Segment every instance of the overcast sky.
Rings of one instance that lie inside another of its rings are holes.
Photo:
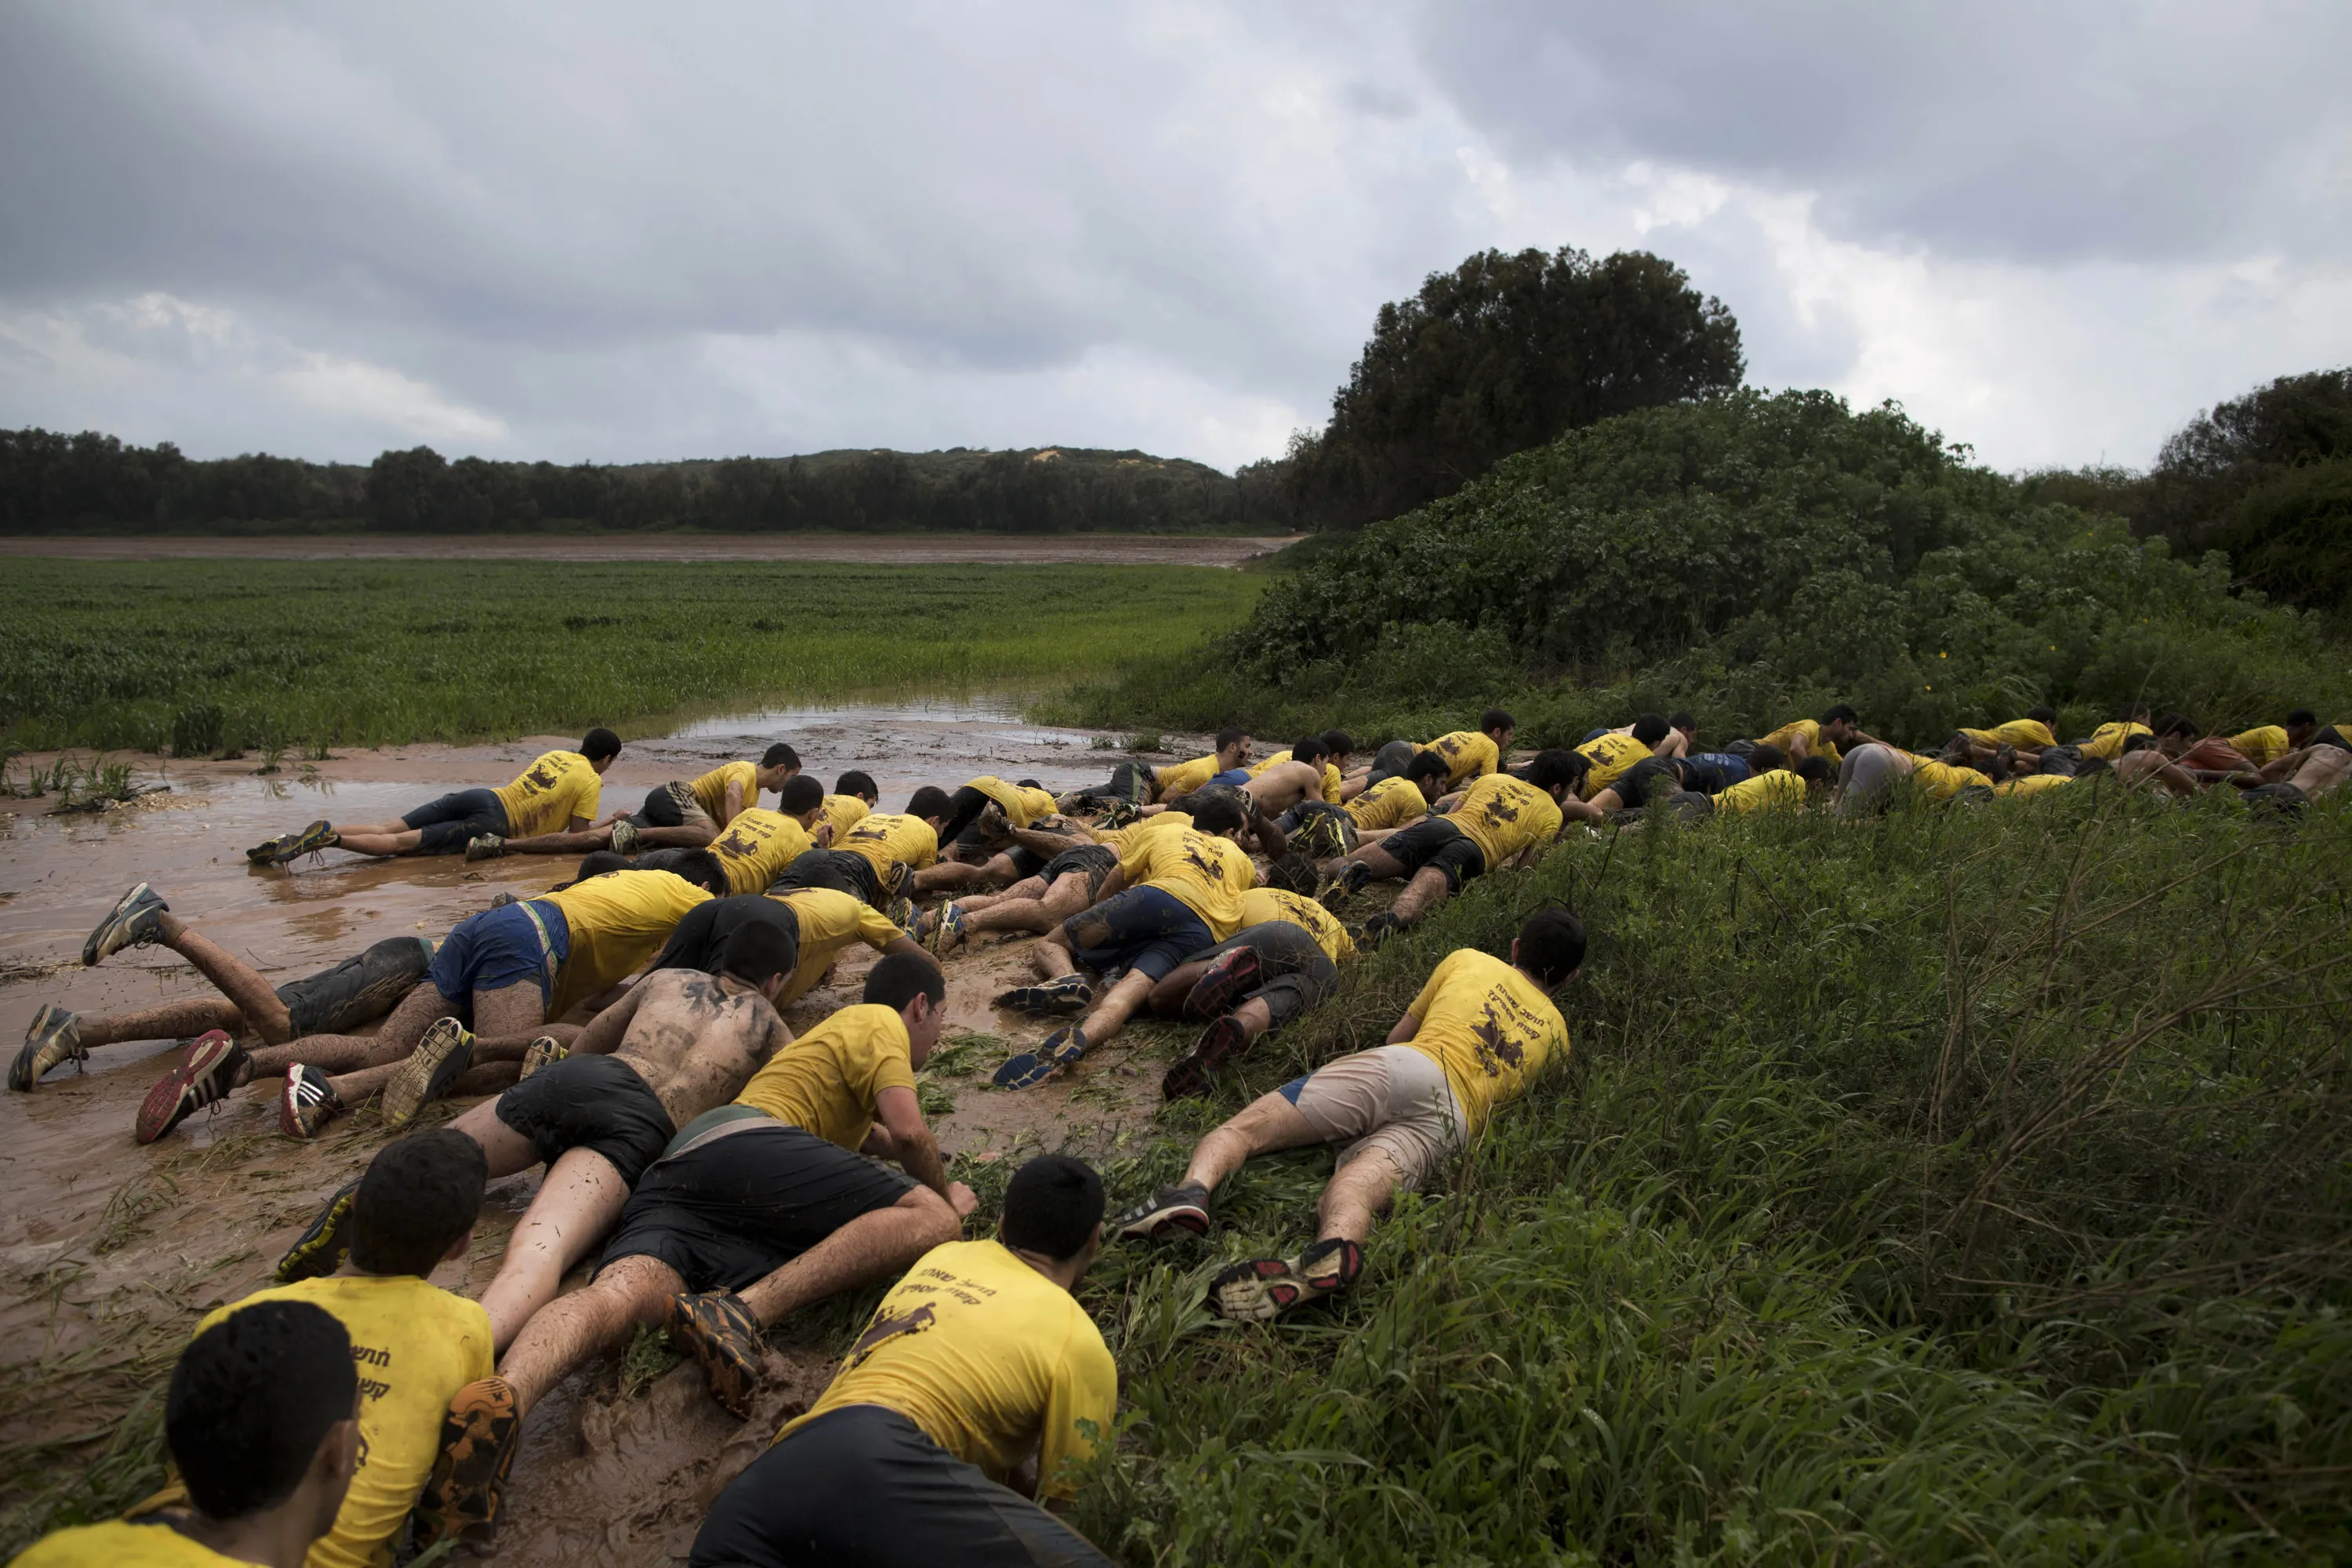
[[[2272,375],[2352,362],[2352,5],[2207,4],[1690,4],[1512,0],[1317,5],[261,5],[12,0],[0,7],[0,426],[93,427],[211,457],[252,449],[364,461],[389,445],[576,462],[885,447],[1129,446],[1234,467],[1321,423],[1378,307],[1484,247],[1656,250],[1735,311],[1754,384],[1830,387],[1860,404],[1890,397],[2000,468],[2147,461],[2183,418]]]

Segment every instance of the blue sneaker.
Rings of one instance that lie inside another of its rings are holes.
[[[1082,1030],[1074,1025],[1054,1032],[1035,1051],[1017,1053],[1000,1066],[992,1079],[998,1088],[1017,1089],[1031,1088],[1045,1080],[1055,1072],[1078,1061],[1089,1047]]]

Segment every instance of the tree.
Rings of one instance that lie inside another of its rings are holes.
[[[1680,268],[1647,252],[1622,252],[1595,262],[1586,252],[1565,247],[1555,253],[1484,251],[1449,273],[1431,274],[1415,298],[1381,307],[1372,337],[1335,398],[1328,429],[1293,438],[1284,488],[1306,526],[1355,528],[1452,494],[1507,457],[1615,415],[1735,389],[1744,374],[1738,323],[1719,300],[1698,294]]]

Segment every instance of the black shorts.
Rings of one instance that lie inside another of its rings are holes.
[[[1249,927],[1187,961],[1211,960],[1244,946],[1257,954],[1261,984],[1240,1001],[1261,1000],[1266,1004],[1274,1026],[1280,1027],[1328,998],[1338,985],[1338,969],[1309,931],[1290,921],[1274,921]]]
[[[1065,850],[1045,864],[1037,873],[1046,883],[1049,890],[1055,880],[1066,874],[1084,873],[1087,878],[1087,898],[1089,905],[1098,899],[1101,888],[1110,873],[1119,864],[1118,852],[1109,846],[1087,844]]]
[[[856,852],[814,847],[795,858],[772,885],[772,889],[823,889],[845,892],[879,910],[884,901],[879,880],[871,863]]]
[[[415,935],[385,938],[356,956],[314,974],[277,987],[277,995],[289,1010],[294,1037],[320,1034],[349,1034],[357,1026],[383,1016],[427,974],[435,951],[433,942]]]
[[[1300,852],[1318,860],[1341,857],[1358,847],[1360,833],[1354,819],[1343,807],[1318,799],[1305,801],[1283,815],[1276,825]]]
[[[422,831],[422,841],[411,854],[428,855],[463,852],[471,838],[486,836],[507,837],[510,826],[504,806],[496,792],[486,787],[452,792],[404,815],[401,820],[406,829]]]
[[[678,1272],[688,1291],[739,1290],[771,1274],[866,1213],[894,1206],[916,1185],[910,1179],[798,1128],[765,1122],[717,1137],[656,1163],[643,1173],[598,1265],[600,1270],[631,1256],[653,1257]]]
[[[2291,783],[2281,781],[2247,789],[2240,797],[2251,811],[2283,816],[2299,815],[2307,808],[2310,800],[2300,788]]]
[[[1045,1510],[949,1454],[904,1415],[879,1405],[861,1405],[829,1411],[767,1449],[714,1501],[694,1542],[688,1568],[892,1568],[913,1563],[1022,1568],[1045,1564],[1109,1568],[1109,1560]]]
[[[748,924],[769,924],[781,930],[792,940],[796,964],[800,933],[796,912],[788,905],[761,893],[712,899],[698,904],[680,920],[651,969],[687,968],[715,975],[720,972],[725,946],[736,931]]]
[[[1214,944],[1213,933],[1198,913],[1165,889],[1149,885],[1129,889],[1066,920],[1062,928],[1076,962],[1100,973],[1120,967],[1159,981],[1190,955]]]
[[[633,1066],[612,1056],[591,1054],[569,1056],[505,1090],[495,1102],[498,1121],[530,1140],[540,1161],[551,1166],[562,1154],[584,1147],[604,1157],[632,1188],[661,1152],[676,1131],[661,1101]]]
[[[630,819],[639,827],[676,828],[685,825],[687,809],[690,807],[707,820],[709,816],[694,795],[690,784],[682,781],[672,781],[654,787],[647,793],[638,811]]]
[[[1639,810],[1645,806],[1654,795],[1669,795],[1681,787],[1680,774],[1672,760],[1653,756],[1637,762],[1606,787],[1615,791],[1622,807]]]
[[[1401,776],[1405,773],[1417,751],[1411,742],[1393,741],[1383,745],[1376,752],[1367,779],[1367,788],[1391,777]]]
[[[2338,749],[2352,751],[2352,739],[2348,739],[2336,727],[2332,725],[2317,730],[2310,738],[2306,746],[2333,746]]]
[[[1486,868],[1483,855],[1475,841],[1450,821],[1433,816],[1389,836],[1371,847],[1392,857],[1402,866],[1408,878],[1425,868],[1437,868],[1446,875],[1449,893],[1458,892],[1464,881],[1481,875]]]
[[[2042,748],[2039,752],[2036,772],[2042,774],[2074,777],[2084,771],[2084,757],[2078,743],[2067,743]]]

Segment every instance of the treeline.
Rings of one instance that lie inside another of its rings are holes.
[[[0,433],[0,531],[19,533],[364,529],[389,532],[465,533],[546,529],[852,531],[1154,532],[1287,530],[1289,507],[1265,462],[1230,476],[1202,464],[1131,451],[1056,448],[994,452],[964,448],[921,454],[880,450],[619,467],[449,459],[428,447],[384,453],[366,468],[255,455],[218,460],[192,460],[169,443],[143,448],[99,433],[63,434],[33,429]]]

